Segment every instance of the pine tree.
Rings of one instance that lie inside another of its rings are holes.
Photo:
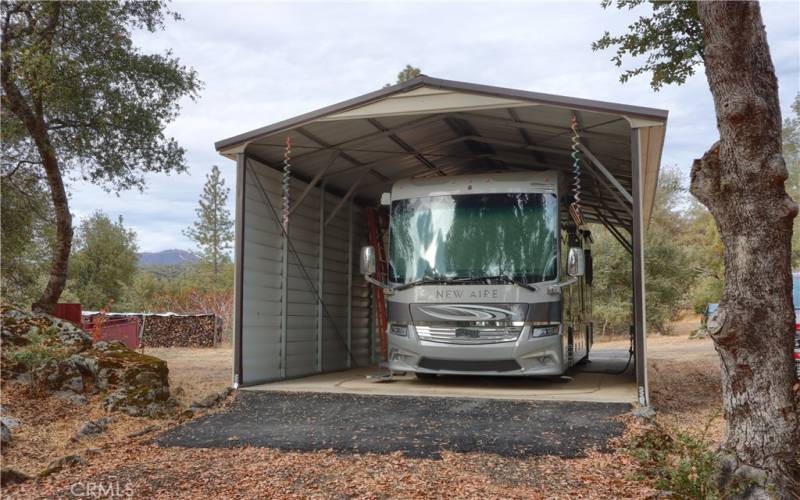
[[[233,222],[229,211],[226,207],[229,191],[225,186],[224,180],[221,176],[219,168],[215,165],[208,176],[196,210],[197,219],[192,226],[184,230],[184,234],[197,243],[200,248],[203,260],[212,265],[215,279],[218,275],[220,265],[230,260],[227,253],[233,240]]]

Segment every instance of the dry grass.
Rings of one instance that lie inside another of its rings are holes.
[[[231,385],[233,352],[232,348],[144,348],[144,354],[151,355],[166,361],[169,368],[169,378],[170,386],[174,396],[183,404],[187,406],[213,393],[218,393]]]

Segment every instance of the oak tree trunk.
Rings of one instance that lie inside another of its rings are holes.
[[[792,356],[794,329],[794,315],[790,259],[792,222],[799,209],[783,188],[787,173],[781,150],[781,120],[777,84],[758,3],[751,2],[700,2],[699,13],[705,36],[705,69],[716,111],[719,140],[692,168],[691,192],[709,209],[716,221],[724,247],[725,285],[720,307],[709,321],[709,330],[721,360],[726,433],[722,443],[723,459],[719,485],[732,497],[761,498],[772,496],[791,499],[800,488],[798,405]]]
[[[8,108],[24,125],[34,143],[44,168],[54,207],[56,222],[56,238],[52,265],[48,282],[42,296],[32,305],[35,311],[51,312],[58,300],[66,284],[68,260],[70,254],[73,234],[71,214],[69,210],[68,199],[55,151],[49,136],[41,98],[35,95],[30,95],[30,104],[13,79],[13,70],[10,50],[4,47],[2,55],[2,67],[0,73],[0,80],[4,92],[2,104]],[[60,5],[54,4],[48,23],[44,30],[44,40],[46,44],[52,43],[52,38],[60,13]],[[8,32],[3,35],[4,46],[8,45]]]

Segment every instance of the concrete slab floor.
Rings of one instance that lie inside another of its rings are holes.
[[[501,399],[534,401],[539,400],[600,402],[611,403],[632,403],[636,401],[636,388],[633,367],[629,365],[624,374],[616,374],[624,369],[628,358],[628,352],[616,350],[612,351],[599,349],[592,352],[591,362],[574,368],[567,373],[568,378],[558,378],[459,376],[440,376],[432,380],[419,380],[411,373],[401,376],[396,376],[390,381],[377,382],[366,377],[379,373],[377,366],[323,374],[241,388],[252,391],[338,393],[372,395]]]

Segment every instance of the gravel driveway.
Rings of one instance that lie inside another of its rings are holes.
[[[588,448],[606,449],[608,439],[622,434],[624,425],[613,417],[629,412],[631,405],[620,403],[533,401],[387,396],[366,396],[350,394],[286,393],[239,391],[230,408],[220,413],[204,416],[168,431],[157,438],[155,443],[165,447],[174,446],[204,448],[255,446],[300,451],[331,449],[343,453],[389,453],[399,451],[410,457],[437,458],[442,451],[495,453],[504,456],[556,455],[567,458],[579,456]]]

